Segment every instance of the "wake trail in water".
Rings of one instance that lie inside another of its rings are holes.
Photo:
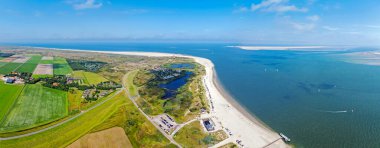
[[[351,110],[339,110],[335,111],[327,110],[316,110],[320,112],[331,113],[335,114],[340,113],[354,112],[354,109],[349,109]]]

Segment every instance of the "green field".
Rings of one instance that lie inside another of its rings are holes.
[[[19,67],[16,71],[19,72],[26,72],[33,73],[35,68],[36,68],[37,64],[31,63],[24,63],[23,65]]]
[[[0,74],[7,74],[11,73],[11,72],[16,70],[21,64],[22,66],[22,63],[8,63],[4,65],[0,68]]]
[[[12,147],[16,148],[21,147],[29,147],[31,146],[39,148],[56,147],[64,147],[70,144],[84,135],[90,132],[93,128],[97,126],[103,122],[119,109],[120,107],[126,99],[123,92],[115,96],[111,95],[108,97],[114,97],[103,104],[92,110],[87,112],[81,116],[64,124],[57,127],[41,133],[29,136],[11,140],[0,141],[0,145],[3,147]]]
[[[26,72],[33,73],[34,71],[34,70],[38,64],[41,59],[41,56],[39,55],[33,55],[28,61],[19,67],[16,71],[19,72]]]
[[[54,71],[53,69],[54,75],[64,75],[68,74],[72,72],[72,69],[67,62],[65,58],[57,57],[55,57],[53,62],[54,64],[53,63]]]
[[[1,80],[0,83],[0,125],[3,118],[4,118],[9,110],[12,106],[14,102],[17,98],[21,91],[22,91],[23,85],[14,85],[4,84]]]
[[[5,62],[0,62],[0,67],[3,67],[1,66],[8,64]]]
[[[62,91],[45,87],[39,84],[34,84],[30,85],[26,85],[17,100],[15,104],[1,125],[0,132],[4,133],[9,132],[17,131],[27,129],[48,123],[61,118],[68,115],[68,111],[67,92]]]
[[[38,63],[43,64],[54,64],[54,61],[52,60],[42,60]]]
[[[138,72],[138,70],[136,70],[129,72],[127,75],[127,81],[125,85],[128,89],[129,92],[131,96],[136,96],[138,94],[138,90],[137,86],[134,85],[133,80]]]
[[[83,80],[85,84],[94,85],[99,84],[97,83],[108,81],[107,79],[100,75],[95,73],[82,71],[74,71],[73,74],[74,77],[79,79],[83,79]]]

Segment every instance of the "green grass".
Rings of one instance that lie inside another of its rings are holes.
[[[97,83],[108,81],[107,79],[100,75],[95,73],[82,71],[75,71],[74,70],[73,75],[75,78],[83,79],[83,80],[85,84],[94,85],[99,84]]]
[[[19,72],[26,72],[33,73],[35,69],[38,64],[30,63],[24,63],[23,65],[19,67],[16,71]]]
[[[82,96],[83,91],[77,89],[73,89],[71,90],[70,90],[68,94],[69,106],[69,112],[71,112],[75,110],[78,110],[78,112],[81,108],[81,103],[83,99]]]
[[[4,65],[0,68],[0,74],[7,74],[11,73],[11,72],[16,70],[21,64],[22,66],[22,63],[8,63]]]
[[[64,75],[68,74],[72,72],[72,69],[67,62],[66,59],[59,57],[55,57],[53,62],[54,64],[53,63],[54,71],[53,69],[54,75]]]
[[[206,146],[202,141],[202,139],[206,137],[208,135],[203,131],[199,121],[195,121],[185,126],[176,133],[173,138],[180,144],[185,147],[206,147]]]
[[[28,147],[32,146],[37,148],[56,147],[64,147],[70,144],[81,137],[90,132],[93,128],[97,126],[103,122],[107,119],[120,108],[120,105],[122,105],[125,99],[125,98],[122,92],[103,104],[92,110],[85,113],[81,116],[62,125],[44,132],[37,134],[12,140],[0,141],[0,145],[3,147]]]
[[[33,55],[28,61],[19,67],[16,71],[19,72],[26,72],[33,73],[38,64],[42,57],[39,55]]]
[[[48,123],[61,118],[69,114],[68,113],[67,92],[62,91],[45,87],[39,84],[27,84],[24,88],[13,107],[10,111],[6,118],[1,125],[0,131],[1,133],[12,132],[31,128]]]
[[[138,72],[138,70],[134,70],[134,71],[129,72],[127,76],[127,78],[126,87],[127,87],[129,92],[131,96],[136,96],[138,94],[138,90],[137,86],[134,85],[133,80],[136,75]]]
[[[53,75],[43,74],[33,74],[32,77],[35,78],[42,78],[53,77]]]
[[[7,64],[7,62],[0,62],[0,67],[2,67],[2,66]]]
[[[54,64],[54,61],[52,60],[42,60],[38,63],[41,64]]]
[[[31,58],[25,63],[38,64],[39,63],[42,57],[41,55],[35,55],[31,56]]]
[[[23,85],[14,85],[4,84],[1,80],[0,83],[0,124],[2,120],[6,115],[14,103],[18,96],[21,92],[23,87]]]

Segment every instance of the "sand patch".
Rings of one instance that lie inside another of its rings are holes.
[[[132,146],[122,127],[115,127],[109,129],[93,133],[88,134],[75,141],[75,142],[71,144],[66,148],[132,148]]]
[[[42,75],[53,75],[53,64],[38,64],[36,68],[33,73],[33,74]]]

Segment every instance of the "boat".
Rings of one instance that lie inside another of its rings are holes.
[[[290,138],[289,138],[282,133],[279,133],[279,134],[284,141],[286,142],[290,142],[291,141]]]

